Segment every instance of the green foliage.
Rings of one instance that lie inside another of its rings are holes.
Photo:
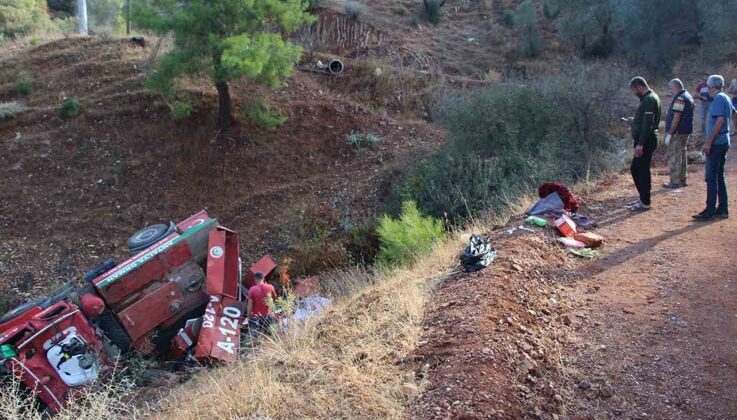
[[[160,35],[171,33],[174,38],[174,48],[161,57],[147,82],[147,86],[160,92],[166,97],[174,95],[178,82],[185,77],[209,76],[221,96],[221,104],[231,104],[227,86],[228,81],[244,78],[273,87],[279,86],[283,78],[289,76],[301,55],[301,48],[286,41],[282,38],[305,25],[313,22],[315,18],[306,12],[309,3],[299,0],[214,0],[204,3],[198,0],[152,0],[148,2],[134,2],[133,20],[140,28],[151,30]],[[230,109],[221,109],[221,117],[227,113],[227,121],[220,120],[222,125],[229,124]]]
[[[417,257],[428,254],[432,251],[433,247],[443,240],[444,234],[442,223],[438,220],[431,217],[423,216],[418,209],[416,203],[412,201],[407,201],[402,204],[402,209],[398,219],[394,219],[387,215],[383,216],[379,222],[378,231],[380,246],[377,263],[380,267],[389,268],[411,264]]]
[[[350,17],[357,20],[361,18],[366,12],[366,6],[361,3],[354,1],[347,1],[344,5],[344,9],[346,14]]]
[[[193,111],[193,106],[191,102],[182,100],[177,100],[172,103],[170,107],[170,111],[172,118],[176,121],[184,120],[190,117]]]
[[[557,0],[546,0],[543,5],[543,12],[544,16],[548,19],[557,19],[560,14],[560,8],[556,1]]]
[[[737,52],[737,13],[737,2],[730,0],[696,0],[696,13],[701,19],[699,23],[699,38],[701,46],[706,54],[710,56],[723,57],[732,53],[732,60]]]
[[[266,301],[271,313],[283,315],[290,315],[294,313],[297,308],[297,296],[294,292],[290,292],[283,296],[279,296],[274,300],[269,296]]]
[[[73,98],[65,98],[62,103],[59,113],[62,118],[67,119],[72,118],[76,116],[80,113],[81,109],[81,105],[80,105],[79,101]]]
[[[0,102],[0,120],[8,119],[13,118],[17,115],[27,111],[28,107],[21,103],[17,102]]]
[[[50,19],[46,12],[46,2],[43,0],[0,0],[0,33],[6,38],[13,38],[33,33],[38,31],[47,29],[50,25]]]
[[[614,92],[626,85],[626,80],[614,69],[575,63],[563,70],[564,76],[545,79],[532,86],[502,85],[475,93],[469,97],[451,97],[443,105],[439,116],[449,133],[448,142],[435,156],[422,162],[394,194],[392,201],[394,212],[399,202],[414,199],[424,212],[436,217],[448,216],[453,223],[463,223],[466,219],[506,209],[514,199],[535,189],[540,183],[552,180],[571,181],[597,175],[622,162],[621,146],[609,133],[617,123],[618,110],[613,105]]]
[[[412,26],[416,28],[419,27],[420,23],[420,21],[417,15],[412,15],[410,19],[410,22]]]
[[[30,94],[32,90],[33,80],[30,75],[26,74],[20,74],[17,79],[15,89],[19,95],[26,96]]]
[[[395,15],[400,16],[404,16],[407,14],[407,10],[405,6],[401,4],[396,4],[392,9],[392,11]]]
[[[542,47],[542,36],[539,29],[536,5],[530,0],[526,0],[518,6],[515,16],[515,25],[517,26],[519,34],[519,49],[522,54],[527,57],[535,57],[539,55]]]
[[[29,39],[29,41],[28,41],[30,46],[36,46],[40,45],[41,41],[39,38],[34,38],[36,37]]]
[[[346,142],[351,146],[359,150],[360,150],[363,145],[374,145],[378,144],[383,140],[380,136],[370,133],[360,133],[352,131],[346,136]]]
[[[308,6],[308,10],[313,12],[322,8],[324,8],[328,6],[331,2],[330,0],[307,0]]]
[[[88,1],[88,12],[89,26],[92,31],[99,34],[113,35],[122,33],[125,28],[125,22],[123,14],[123,9],[125,4],[125,0],[96,0],[92,1]]]
[[[440,22],[443,16],[442,7],[446,0],[423,0],[423,4],[425,16],[431,23],[436,24]]]
[[[58,13],[62,13],[68,15],[74,15],[76,10],[76,0],[47,0],[47,5],[49,9]]]
[[[508,9],[504,11],[503,20],[504,25],[508,27],[514,27],[516,19],[516,15],[515,15],[514,11]]]
[[[287,118],[271,110],[269,104],[263,99],[259,99],[252,102],[245,111],[245,116],[248,120],[262,128],[272,131],[284,124],[287,120]]]

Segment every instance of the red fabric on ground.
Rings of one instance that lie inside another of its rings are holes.
[[[576,198],[566,186],[558,182],[546,183],[540,186],[538,192],[540,198],[543,198],[554,192],[558,193],[565,207],[565,210],[571,212],[576,212],[580,207]]]

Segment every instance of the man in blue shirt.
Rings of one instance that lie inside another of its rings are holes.
[[[668,158],[670,173],[670,181],[663,186],[666,188],[681,188],[687,186],[687,143],[693,131],[694,101],[693,97],[684,89],[684,85],[680,79],[674,79],[670,81],[669,85],[674,96],[667,113],[665,144],[668,148]]]
[[[732,113],[734,109],[728,96],[722,92],[724,88],[724,78],[720,75],[713,75],[708,78],[707,82],[712,100],[707,117],[707,134],[703,150],[706,156],[705,175],[707,186],[706,210],[692,217],[697,220],[704,221],[717,217],[727,219],[728,215],[728,198],[725,177],[725,166],[727,153],[730,145],[730,129]]]

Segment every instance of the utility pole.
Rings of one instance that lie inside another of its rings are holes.
[[[88,31],[87,12],[86,0],[77,0],[77,30],[79,34],[87,35]]]

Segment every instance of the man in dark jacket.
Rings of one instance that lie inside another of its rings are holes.
[[[651,199],[651,172],[650,167],[653,154],[657,146],[657,134],[661,116],[660,98],[651,90],[644,78],[635,76],[630,83],[630,89],[641,101],[632,122],[631,130],[634,143],[634,155],[631,167],[632,176],[639,195],[639,200],[628,208],[633,211],[645,211],[650,209]]]
[[[668,149],[668,158],[670,174],[670,180],[663,187],[672,189],[685,187],[687,184],[687,143],[693,131],[694,101],[693,97],[684,89],[684,85],[680,79],[672,79],[669,84],[674,97],[667,111],[665,144]]]

